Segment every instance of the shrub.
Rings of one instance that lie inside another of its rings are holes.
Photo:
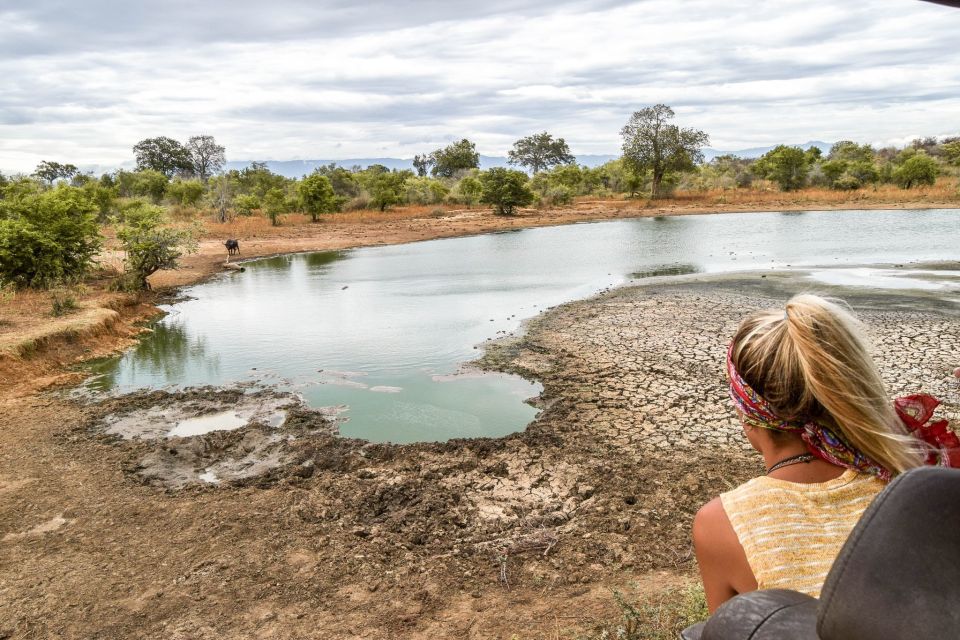
[[[196,249],[195,230],[179,230],[165,226],[164,211],[159,207],[139,202],[124,211],[122,220],[118,226],[116,234],[126,255],[125,262],[126,271],[117,284],[118,288],[131,291],[150,289],[147,278],[158,270],[176,268],[178,259],[186,252],[192,252]]]
[[[196,206],[201,200],[204,194],[204,185],[198,180],[178,180],[173,181],[167,186],[166,193],[167,197],[175,204],[183,206]]]
[[[254,210],[259,209],[261,205],[260,199],[256,195],[239,195],[234,198],[233,202],[234,208],[238,215],[245,216],[253,216]]]
[[[287,199],[283,191],[279,188],[274,187],[270,189],[265,193],[262,204],[265,211],[273,226],[279,226],[279,215],[289,212],[288,203]]]
[[[515,208],[525,206],[533,202],[534,196],[527,184],[527,176],[523,172],[501,168],[494,168],[480,174],[480,179],[482,186],[481,203],[491,204],[498,215],[513,215]]]
[[[779,145],[756,161],[753,166],[755,173],[759,176],[776,182],[782,191],[791,191],[799,189],[805,185],[809,168],[808,157],[803,150],[798,147]]]
[[[74,311],[78,308],[75,297],[69,291],[57,292],[53,293],[51,300],[51,315],[55,317],[60,317]]]
[[[934,159],[924,154],[917,154],[905,160],[893,173],[893,179],[901,188],[908,189],[918,185],[931,185],[935,184],[938,171],[938,166]]]
[[[457,202],[468,205],[473,205],[479,203],[482,193],[482,184],[479,179],[473,176],[466,176],[459,181],[451,194],[455,202]]]
[[[369,209],[370,207],[370,199],[365,195],[362,195],[352,198],[345,202],[342,208],[345,211],[353,211]]]
[[[166,192],[168,184],[168,180],[167,176],[158,171],[147,169],[135,173],[131,188],[133,195],[150,197],[154,203],[160,203]]]
[[[0,279],[17,287],[49,287],[59,282],[79,279],[88,272],[101,246],[101,238],[96,222],[97,207],[81,189],[62,185],[41,193],[24,189],[12,198],[10,192],[0,203]]]
[[[368,183],[368,189],[370,193],[370,205],[382,211],[391,206],[403,203],[403,187],[410,172],[379,172]]]
[[[573,203],[573,192],[570,187],[562,185],[556,185],[548,188],[543,195],[543,203],[552,206],[567,205]]]
[[[297,191],[303,210],[310,214],[312,222],[317,222],[321,214],[330,213],[336,211],[341,203],[335,194],[330,180],[325,176],[315,173],[304,177],[297,186]]]
[[[862,185],[861,181],[855,176],[848,173],[845,173],[833,181],[832,188],[840,190],[854,190],[859,189]]]
[[[410,177],[405,180],[404,185],[407,202],[410,204],[428,205],[443,202],[445,198],[450,191],[448,187],[438,180],[425,177]]]

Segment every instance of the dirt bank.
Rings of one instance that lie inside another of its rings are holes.
[[[255,424],[213,437],[123,439],[105,425],[131,411],[196,403],[200,414],[216,411],[251,391],[198,390],[181,397],[160,392],[96,403],[51,392],[0,401],[0,633],[14,637],[115,638],[509,638],[570,637],[614,613],[612,588],[634,600],[685,580],[693,569],[688,528],[695,509],[709,497],[761,470],[757,460],[746,454],[737,424],[726,406],[722,365],[725,343],[745,311],[782,302],[797,281],[768,274],[631,287],[556,308],[532,321],[524,338],[490,346],[483,366],[523,372],[543,380],[545,409],[527,431],[504,438],[399,446],[367,443],[331,436],[329,419],[291,406],[281,427]],[[960,316],[934,299],[870,293],[852,297],[876,340],[885,377],[896,392],[929,390],[947,399],[947,415],[957,419],[960,405],[952,372],[960,353]],[[144,461],[196,471],[224,457],[251,454],[277,461],[266,473],[212,482],[163,483]],[[259,449],[275,433],[285,434],[283,447]]]

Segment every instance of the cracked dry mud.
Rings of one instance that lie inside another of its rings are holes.
[[[216,487],[193,481],[171,486],[143,476],[144,459],[170,454],[154,441],[120,441],[93,428],[125,401],[95,406],[48,394],[6,404],[2,418],[0,632],[14,637],[313,638],[453,638],[566,637],[613,613],[612,588],[635,599],[686,579],[694,571],[688,534],[692,516],[703,501],[762,470],[748,450],[727,404],[722,368],[725,345],[743,314],[765,306],[780,306],[797,285],[790,280],[699,279],[688,283],[626,288],[554,309],[531,322],[524,337],[489,344],[481,366],[520,372],[544,381],[543,412],[525,432],[502,438],[398,446],[334,437],[323,417],[294,408],[280,429],[262,424],[175,442],[190,469],[202,468],[223,451],[245,451],[256,440],[287,432],[280,460],[268,473],[225,481]],[[960,407],[952,369],[960,364],[960,320],[955,309],[934,300],[883,294],[850,294],[873,336],[884,375],[895,393],[929,391],[945,399],[944,414],[956,421]],[[140,407],[186,400],[156,394],[134,400]],[[225,391],[207,390],[192,400],[226,399]]]

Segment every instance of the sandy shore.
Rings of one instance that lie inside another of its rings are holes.
[[[758,460],[748,454],[726,402],[722,369],[724,346],[740,318],[751,309],[780,304],[800,285],[794,278],[745,275],[721,278],[694,277],[623,289],[556,308],[532,320],[524,337],[489,346],[482,366],[519,372],[543,381],[543,412],[525,432],[504,438],[402,446],[376,445],[330,436],[322,416],[300,410],[282,428],[288,443],[268,453],[281,461],[263,474],[214,487],[194,484],[174,489],[156,469],[176,469],[176,464],[259,451],[266,430],[253,426],[225,434],[162,441],[126,440],[103,434],[103,416],[145,407],[231,399],[218,390],[202,390],[186,396],[157,393],[92,405],[51,392],[4,399],[0,427],[0,637],[289,638],[501,638],[570,637],[614,615],[611,588],[639,600],[689,579],[694,568],[689,540],[691,516],[703,501],[760,470]],[[894,393],[928,391],[946,399],[946,416],[960,417],[960,398],[951,372],[960,356],[960,315],[934,298],[867,292],[846,292],[869,326],[885,376]]]

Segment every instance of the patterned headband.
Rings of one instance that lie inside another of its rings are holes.
[[[733,363],[733,343],[728,347],[726,363],[729,384],[730,396],[744,423],[753,426],[776,431],[799,434],[811,453],[822,459],[835,465],[874,475],[885,481],[891,478],[891,472],[873,461],[851,444],[839,433],[821,422],[814,420],[805,421],[785,420],[778,417],[768,402],[747,383],[738,373]]]

